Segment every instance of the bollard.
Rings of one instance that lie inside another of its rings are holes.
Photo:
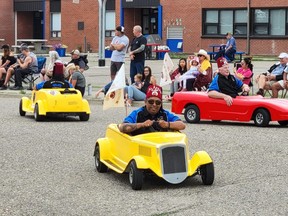
[[[88,96],[91,96],[92,94],[92,85],[90,84],[88,84]]]

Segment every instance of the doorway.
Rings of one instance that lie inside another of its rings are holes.
[[[33,38],[36,39],[43,39],[44,37],[44,27],[43,27],[44,25],[43,12],[40,12],[36,11],[34,12],[33,13]]]
[[[142,31],[144,35],[153,34],[158,34],[158,9],[156,8],[146,8],[142,9]]]

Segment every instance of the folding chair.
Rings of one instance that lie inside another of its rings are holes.
[[[29,84],[28,90],[32,90],[34,86],[34,82],[39,78],[42,68],[45,67],[46,61],[47,60],[46,57],[37,57],[38,67],[38,71],[35,73],[30,73],[26,75],[22,78],[22,82],[27,83],[25,84]]]
[[[286,98],[286,97],[288,91],[288,89],[283,89],[282,92],[281,98]]]

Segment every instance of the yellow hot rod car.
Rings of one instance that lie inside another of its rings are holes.
[[[44,119],[45,116],[49,116],[59,114],[66,116],[79,116],[81,121],[89,121],[90,112],[90,107],[88,101],[82,98],[80,91],[73,88],[66,89],[64,88],[58,88],[46,89],[33,90],[31,100],[27,97],[22,97],[19,106],[19,110],[20,116],[25,116],[26,112],[34,113],[34,117],[36,121],[40,121]]]
[[[120,132],[116,124],[110,124],[107,129],[105,138],[99,138],[96,142],[94,153],[96,170],[101,173],[107,172],[108,168],[120,173],[129,173],[129,179],[132,189],[137,190],[142,189],[143,177],[145,173],[151,173],[151,171],[168,182],[174,184],[182,183],[187,177],[199,174],[201,177],[204,185],[209,185],[213,184],[214,178],[214,166],[211,157],[204,151],[198,151],[190,158],[187,138],[185,134],[178,132],[155,132],[132,136]]]

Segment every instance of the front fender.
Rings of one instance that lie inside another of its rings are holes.
[[[135,160],[136,164],[138,169],[146,169],[150,168],[150,167],[146,160],[141,156],[137,155],[138,156],[135,156],[134,155],[133,160]]]
[[[111,156],[110,152],[111,152],[109,148],[110,144],[109,146],[109,140],[106,138],[99,138],[96,142],[94,152],[94,157],[95,155],[96,145],[99,145],[100,153],[100,161],[103,162],[105,160],[109,159]]]
[[[211,158],[207,152],[203,151],[199,151],[194,154],[189,162],[188,166],[189,171],[188,175],[190,176],[195,173],[196,170],[202,165],[208,164],[212,162],[213,162]]]
[[[27,97],[22,97],[21,101],[22,99],[22,107],[23,111],[27,112],[31,112],[32,111],[33,113],[32,106],[32,101]]]

